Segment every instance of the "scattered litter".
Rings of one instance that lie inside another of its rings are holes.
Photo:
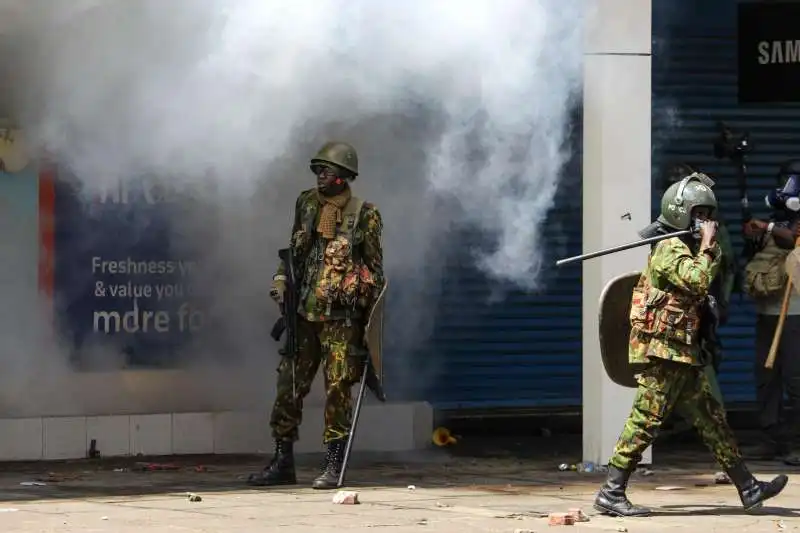
[[[114,472],[125,472],[128,470],[124,468],[117,468],[112,471]]]
[[[678,486],[660,486],[655,488],[655,490],[666,491],[684,490],[685,488],[686,487]]]
[[[23,486],[46,486],[46,483],[35,481],[31,482],[21,482],[20,485]]]
[[[101,517],[102,522],[103,521],[107,521],[109,518],[106,516],[102,516],[104,517]]]
[[[147,463],[141,462],[137,462],[135,465],[135,469],[139,471],[173,471],[178,470],[181,468],[174,464]]]
[[[514,533],[537,533],[533,530],[529,529],[516,529],[515,528]]]
[[[580,472],[592,473],[595,469],[595,464],[592,462],[582,462],[577,465],[577,471]]]
[[[59,474],[51,472],[46,475],[35,479],[36,481],[45,482],[49,482],[56,483],[65,481],[78,480],[82,478],[82,474]]]
[[[724,472],[717,472],[714,477],[714,483],[717,484],[732,484],[731,480],[728,475]]]
[[[783,520],[779,520],[776,522],[776,526],[780,529],[785,529],[786,527],[786,525],[784,521]]]
[[[583,513],[583,511],[579,508],[572,508],[568,510],[569,514],[573,516],[575,522],[589,522],[589,517]]]
[[[432,442],[437,446],[441,447],[451,445],[457,443],[457,439],[450,433],[449,429],[443,427],[439,427],[434,430],[432,437]]]
[[[628,531],[626,527],[623,527],[621,526],[617,528],[617,531],[622,533],[626,533]]]
[[[19,510],[15,508],[0,508],[0,513],[5,513],[18,512]]]
[[[576,469],[575,465],[571,465],[564,463],[563,463],[559,465],[558,469],[561,471],[574,470]]]
[[[428,521],[426,518],[422,518],[416,523],[419,525],[428,525]]]
[[[444,508],[451,507],[451,505],[440,502],[436,502],[436,506],[440,508]]]
[[[202,501],[202,497],[194,493],[187,493],[187,497],[188,501],[193,502],[200,502]]]
[[[407,489],[411,491],[412,491],[416,490],[416,486],[414,485],[408,485]]]
[[[360,504],[358,497],[359,493],[354,491],[338,491],[334,496],[332,501],[334,504],[351,505]]]
[[[641,468],[636,470],[636,471],[639,475],[646,476],[652,476],[654,472],[646,468]]]
[[[567,513],[551,513],[548,518],[548,525],[552,526],[561,525],[574,525],[575,519],[571,514]]]

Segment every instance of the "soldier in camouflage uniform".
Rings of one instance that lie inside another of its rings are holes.
[[[381,214],[374,205],[363,201],[352,194],[350,184],[358,174],[357,154],[351,144],[332,142],[324,145],[311,160],[310,168],[317,178],[317,187],[301,192],[296,202],[294,221],[291,232],[291,247],[299,291],[299,301],[297,334],[298,352],[292,369],[292,361],[284,358],[278,368],[277,392],[270,423],[275,444],[275,455],[263,472],[250,476],[249,483],[258,486],[296,483],[293,450],[302,416],[302,401],[309,391],[319,366],[323,363],[326,392],[324,442],[328,448],[322,472],[312,483],[315,489],[336,489],[349,430],[352,410],[351,387],[360,380],[367,352],[362,341],[368,311],[384,285]],[[273,279],[271,295],[280,304],[285,291],[285,266],[281,262]]]
[[[715,196],[701,176],[692,175],[671,186],[662,197],[659,222],[675,230],[694,229],[692,236],[663,240],[656,245],[633,293],[630,317],[631,327],[629,355],[630,364],[641,369],[637,375],[638,387],[633,407],[608,464],[608,478],[597,495],[594,505],[601,512],[617,516],[645,516],[651,513],[649,509],[633,505],[626,496],[627,484],[644,451],[653,443],[665,418],[674,410],[692,423],[737,488],[743,506],[747,509],[758,507],[766,500],[777,495],[786,485],[788,478],[782,474],[769,482],[758,481],[749,471],[742,459],[722,406],[713,396],[707,376],[704,372],[698,334],[711,284],[720,267],[720,246],[715,240],[716,224],[712,219],[717,207]]]
[[[709,290],[709,294],[715,299],[718,309],[719,327],[727,323],[731,299],[737,275],[737,260],[728,229],[719,212],[716,217],[718,224],[716,239],[720,248],[720,265]],[[715,328],[701,340],[703,350],[707,353],[705,371],[715,398],[723,405],[724,401],[717,378],[722,357],[722,347],[720,339]],[[662,194],[671,186],[686,177],[696,173],[700,175],[697,170],[687,163],[677,163],[669,167],[664,175],[662,182]],[[714,181],[703,174],[703,178],[713,190]],[[672,228],[665,228],[666,232],[672,231]],[[682,431],[684,427],[680,427],[675,431]],[[687,422],[686,429],[692,426]]]

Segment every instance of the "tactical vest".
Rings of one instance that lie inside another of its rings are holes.
[[[774,238],[770,235],[766,240],[764,247],[754,255],[745,268],[744,291],[754,299],[761,299],[773,297],[778,294],[785,288],[788,278],[785,268],[785,262],[787,255],[792,251],[780,248],[775,242]]]
[[[642,275],[633,291],[630,318],[632,331],[647,335],[653,338],[665,341],[676,342],[689,346],[698,340],[702,301],[674,290],[661,290],[652,285],[650,264]]]
[[[357,249],[363,238],[359,233],[358,225],[364,201],[353,195],[342,210],[342,221],[337,225],[335,238],[321,242],[321,249],[317,248],[315,275],[310,278],[305,276],[301,294],[301,301],[305,302],[312,290],[317,302],[325,302],[326,308],[323,316],[328,319],[344,318],[348,321],[358,316],[357,303],[373,278],[362,262]],[[302,224],[317,240],[316,227],[319,208],[304,212]],[[342,309],[337,313],[333,306]]]

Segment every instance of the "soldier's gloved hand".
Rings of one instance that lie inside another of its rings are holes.
[[[285,283],[285,276],[281,275],[274,275],[270,290],[270,297],[279,305],[283,303],[285,291],[286,290]]]

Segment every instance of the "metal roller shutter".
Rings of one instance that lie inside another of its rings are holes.
[[[542,274],[542,291],[536,294],[527,294],[510,289],[496,298],[499,287],[471,266],[469,245],[462,247],[449,263],[448,273],[439,307],[434,335],[424,355],[443,361],[435,383],[427,389],[425,397],[436,409],[475,409],[557,407],[577,406],[581,404],[582,312],[581,265],[556,269],[552,264],[558,258],[580,254],[582,250],[582,230],[581,159],[577,154],[567,168],[543,233],[545,262]],[[573,133],[573,141],[579,143],[581,136],[580,119]],[[580,146],[574,151],[580,155]],[[462,242],[470,243],[466,236]]]

